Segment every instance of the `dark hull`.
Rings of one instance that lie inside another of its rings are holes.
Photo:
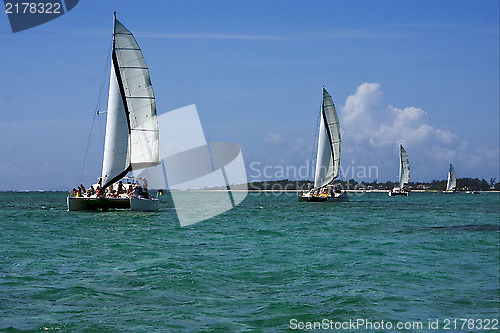
[[[336,197],[332,196],[324,196],[318,197],[320,196],[299,196],[298,198],[299,202],[339,202],[348,201],[349,197],[346,195],[341,195]]]
[[[130,198],[95,198],[73,197],[68,197],[67,200],[68,211],[91,210],[98,210],[121,209],[130,209]]]
[[[299,202],[325,202],[327,201],[327,197],[320,197],[302,196],[298,196]]]

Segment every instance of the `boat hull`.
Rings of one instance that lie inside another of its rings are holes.
[[[69,211],[92,210],[97,210],[120,209],[130,209],[130,198],[97,198],[75,197],[67,197],[67,206]]]
[[[160,203],[158,199],[151,198],[149,199],[139,198],[134,197],[130,198],[130,209],[134,211],[155,211],[159,210],[160,206]]]
[[[299,196],[298,198],[299,202],[325,202],[327,201],[327,197],[311,196]]]
[[[338,196],[316,196],[302,195],[298,196],[298,201],[301,202],[344,202],[349,200],[349,199],[348,195],[342,194]]]
[[[132,197],[133,198],[97,198],[75,197],[67,197],[67,206],[69,211],[92,210],[126,209],[129,209],[135,211],[155,211],[159,210],[160,206],[159,200],[154,198],[148,199]]]
[[[408,196],[409,194],[409,192],[394,192],[390,191],[389,193],[388,191],[388,195],[392,197],[393,196]]]
[[[327,201],[330,202],[344,202],[349,200],[349,197],[346,195],[345,194],[341,194],[341,195],[334,197],[327,197]]]

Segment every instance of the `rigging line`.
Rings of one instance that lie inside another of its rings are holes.
[[[110,57],[112,48],[112,43],[111,41],[109,49],[103,76],[101,85],[95,109],[88,139],[81,170],[79,179],[77,183],[80,184],[82,183],[83,175],[85,168],[89,149],[91,142],[93,129],[94,127],[96,118],[99,114],[99,108],[102,103],[104,87],[107,81],[106,76],[109,70]],[[104,143],[104,137],[102,133],[101,123],[100,121],[100,117],[98,117],[99,123],[99,127],[101,134],[102,140]]]
[[[88,139],[87,146],[85,152],[79,179],[77,183],[77,184],[81,184],[82,182],[83,174],[85,167],[88,153],[90,144],[91,142],[92,134],[96,117],[97,116],[97,112],[95,112],[93,118],[91,127]]]

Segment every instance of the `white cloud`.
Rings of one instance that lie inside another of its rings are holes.
[[[282,144],[286,142],[286,140],[279,135],[275,133],[267,133],[263,140],[265,143],[276,144]]]
[[[400,108],[389,105],[384,106],[383,96],[380,83],[363,83],[357,88],[356,92],[347,98],[344,106],[339,108],[340,123],[343,130],[342,143],[342,164],[353,161],[358,165],[376,165],[379,169],[379,180],[383,180],[397,178],[397,148],[399,143],[403,144],[409,155],[413,180],[429,180],[436,177],[436,170],[442,170],[443,178],[445,178],[448,163],[454,163],[458,177],[473,176],[478,172],[482,172],[481,167],[498,168],[498,147],[495,151],[482,147],[471,147],[469,143],[448,130],[435,127],[428,122],[427,113],[420,108],[411,106]]]
[[[297,136],[296,133],[289,133],[285,131],[282,133],[269,132],[262,136],[257,148],[253,148],[243,147],[245,157],[245,161],[249,163],[247,167],[249,181],[266,179],[270,179],[267,175],[272,175],[271,178],[282,179],[286,178],[293,179],[297,179],[297,170],[302,167],[301,170],[310,166],[312,142],[304,140],[302,136]],[[310,177],[309,172],[301,171],[303,175],[308,174],[308,176],[300,176],[304,178]],[[253,162],[259,162],[252,167],[249,166]],[[267,176],[261,176],[264,172]],[[259,170],[257,173],[255,169]]]

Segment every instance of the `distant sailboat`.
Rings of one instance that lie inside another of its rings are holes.
[[[317,202],[324,201],[345,201],[349,199],[346,193],[342,193],[331,185],[339,174],[341,142],[339,121],[331,95],[323,87],[323,96],[322,101],[319,132],[315,174],[314,188],[305,193],[299,193],[299,201]]]
[[[159,165],[159,134],[155,100],[148,70],[141,50],[131,32],[118,21],[114,14],[114,26],[112,58],[108,102],[106,131],[102,173],[102,178],[87,191],[78,190],[67,198],[68,210],[104,209],[115,208],[129,208],[133,210],[156,210],[159,205],[158,200],[150,196],[147,191],[147,180],[119,181],[130,172]]]
[[[458,193],[457,189],[456,188],[456,176],[454,168],[452,164],[450,164],[447,181],[446,190],[442,192],[446,194],[451,193]]]
[[[410,168],[409,163],[408,156],[403,146],[400,143],[399,166],[399,186],[392,189],[388,194],[390,196],[394,196],[399,195],[408,196],[409,194],[408,186],[410,177]]]

